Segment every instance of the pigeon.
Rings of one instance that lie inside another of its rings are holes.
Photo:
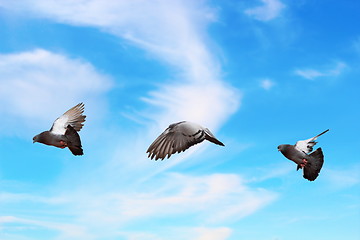
[[[184,151],[190,147],[203,141],[206,139],[207,140],[218,145],[224,146],[224,144],[215,138],[215,137],[210,131],[210,130],[199,125],[198,124],[186,121],[182,121],[180,122],[171,124],[160,136],[156,138],[154,142],[150,145],[147,151],[149,158],[157,160],[159,159],[163,160],[165,157],[169,158],[174,153],[179,153]]]
[[[80,131],[83,126],[86,116],[82,115],[84,111],[84,103],[80,103],[67,111],[61,116],[55,120],[50,130],[49,131],[45,131],[33,137],[33,143],[37,142],[53,146],[60,148],[64,148],[68,147],[71,152],[75,155],[83,155],[83,151],[79,134],[76,132]]]
[[[313,148],[316,143],[318,143],[314,141],[320,136],[329,131],[328,129],[323,132],[309,139],[296,142],[296,145],[283,144],[278,146],[278,151],[280,151],[284,156],[290,160],[294,161],[297,165],[297,170],[303,169],[303,177],[310,181],[314,181],[318,176],[323,165],[324,161],[324,156],[321,148],[316,149],[313,153]]]

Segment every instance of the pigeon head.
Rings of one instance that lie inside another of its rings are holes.
[[[282,144],[277,147],[278,151],[281,151],[282,152],[287,148],[288,144]]]
[[[38,142],[39,142],[39,135],[37,135],[33,137],[33,143]]]
[[[41,133],[33,137],[33,143],[37,142],[42,143],[44,143],[45,139],[44,133],[45,132]]]

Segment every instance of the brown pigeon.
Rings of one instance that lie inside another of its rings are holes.
[[[37,142],[57,147],[62,148],[68,147],[74,155],[83,155],[83,151],[79,134],[76,131],[80,131],[83,126],[86,116],[82,115],[84,111],[84,103],[80,103],[67,111],[61,116],[55,120],[50,130],[49,131],[45,131],[37,135],[33,139],[33,143]]]
[[[211,133],[209,129],[203,127],[195,123],[190,122],[186,121],[176,123],[172,124],[150,145],[147,151],[149,157],[152,159],[155,157],[155,160],[162,159],[162,160],[167,156],[168,159],[172,154],[177,153],[184,151],[190,147],[201,142],[205,140],[205,139],[211,142],[219,145],[224,146],[224,144],[215,138],[215,136]]]
[[[278,151],[280,151],[284,156],[290,160],[294,161],[297,165],[297,170],[303,169],[303,177],[310,181],[314,181],[318,176],[323,165],[324,161],[324,156],[321,148],[316,149],[313,153],[313,147],[317,142],[314,141],[320,136],[330,130],[328,128],[327,130],[319,134],[312,138],[306,140],[298,141],[295,145],[283,144],[278,146]]]

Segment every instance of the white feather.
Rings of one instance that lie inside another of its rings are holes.
[[[66,131],[67,125],[68,127],[68,123],[69,117],[66,115],[62,115],[54,121],[51,131],[54,134],[64,135]]]
[[[307,153],[311,152],[310,151],[308,147],[311,147],[311,145],[309,144],[313,139],[314,138],[309,138],[311,139],[303,140],[296,142],[295,147],[297,150]],[[313,146],[317,143],[312,143],[312,146]]]
[[[50,130],[51,133],[60,135],[64,135],[67,129],[67,126],[70,125],[77,131],[80,131],[83,125],[86,116],[81,114],[84,112],[84,105],[83,103],[79,103],[79,104],[73,107],[67,111],[61,116],[55,120],[51,129]]]
[[[178,132],[187,135],[192,135],[196,133],[200,130],[204,130],[205,129],[201,126],[195,123],[190,122],[186,121],[183,122],[175,126],[173,130],[174,132]]]
[[[320,136],[328,131],[329,131],[329,129],[317,135],[316,136],[306,140],[301,140],[297,142],[296,141],[295,148],[298,150],[306,153],[306,154],[310,153],[313,149],[313,146],[315,146],[317,142],[314,141]]]

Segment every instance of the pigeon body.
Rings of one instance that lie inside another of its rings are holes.
[[[294,161],[296,164],[301,165],[299,164],[303,163],[303,159],[309,160],[307,159],[311,158],[305,152],[297,150],[294,145],[287,144],[283,144],[278,147],[278,148],[284,156],[288,159]]]
[[[297,170],[303,169],[303,177],[310,181],[314,181],[318,176],[322,167],[324,160],[324,156],[321,148],[316,149],[313,153],[313,148],[316,143],[318,143],[314,141],[320,136],[328,131],[329,129],[312,138],[305,140],[299,141],[294,145],[287,144],[283,144],[278,146],[278,150],[287,158],[292,161],[294,161],[297,165]]]
[[[81,130],[86,117],[83,113],[84,111],[84,104],[80,103],[67,111],[61,116],[55,120],[50,130],[49,131],[45,131],[37,135],[33,139],[33,143],[37,142],[56,147],[60,148],[64,148],[68,147],[74,155],[83,155],[83,151],[79,134],[76,132]]]
[[[171,124],[149,147],[147,151],[148,155],[151,159],[155,158],[155,160],[162,159],[162,160],[167,156],[168,159],[172,154],[177,153],[184,151],[190,147],[203,141],[207,140],[214,143],[218,145],[224,146],[224,144],[215,138],[215,136],[211,133],[209,129],[203,127],[195,123],[190,122],[186,121],[182,121],[177,123]]]

